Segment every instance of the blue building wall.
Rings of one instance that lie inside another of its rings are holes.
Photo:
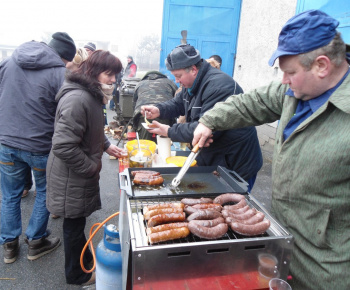
[[[341,23],[337,29],[342,35],[343,40],[347,43],[350,43],[350,0],[299,0],[297,5],[296,12],[297,13],[311,9],[318,9],[324,12],[337,19]]]
[[[165,68],[165,59],[172,49],[181,44],[181,30],[187,30],[187,43],[190,44],[200,51],[202,58],[208,58],[214,54],[220,55],[223,60],[222,70],[233,77],[233,73],[240,18],[241,0],[198,0],[194,1],[186,0],[164,0],[160,61],[160,71],[168,76],[169,78],[174,79],[170,72]]]

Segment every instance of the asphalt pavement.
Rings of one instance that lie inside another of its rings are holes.
[[[11,264],[5,264],[3,261],[3,252],[1,248],[0,253],[0,289],[25,289],[29,290],[68,289],[95,289],[95,285],[85,287],[66,284],[64,272],[64,253],[63,244],[57,250],[34,261],[27,260],[27,246],[24,241],[24,233],[30,217],[35,198],[33,194],[35,187],[33,187],[27,197],[22,199],[21,205],[22,213],[22,222],[23,232],[20,238],[20,252],[17,260]],[[118,184],[118,160],[110,159],[108,154],[104,153],[102,158],[103,160],[103,165],[101,173],[100,186],[102,205],[102,209],[94,213],[87,218],[86,235],[89,236],[89,232],[92,225],[102,222],[111,215],[119,210],[119,198],[120,196]],[[263,148],[264,162],[263,167],[258,174],[257,180],[251,193],[267,210],[270,210],[271,204],[271,166],[272,152],[271,148]],[[50,216],[48,227],[51,231],[53,236],[60,237],[63,243],[62,222],[63,224],[63,218],[53,219]],[[102,228],[93,239],[94,249],[101,240],[103,233]],[[107,109],[107,113],[108,121],[112,121],[116,112]],[[114,218],[107,223],[112,223],[118,226],[118,218]],[[110,136],[110,140],[114,145],[118,142]],[[3,196],[0,189],[0,197]]]

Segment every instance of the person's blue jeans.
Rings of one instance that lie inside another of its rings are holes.
[[[29,165],[32,169],[36,185],[37,194],[29,223],[25,233],[29,240],[34,240],[39,239],[48,235],[46,231],[49,217],[49,213],[46,207],[46,169],[48,154],[34,153],[10,147],[0,144],[0,161],[1,183],[2,198],[1,213],[0,245],[14,240],[22,234],[21,210],[20,206],[21,198],[23,192]]]

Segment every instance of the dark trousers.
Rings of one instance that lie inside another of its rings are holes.
[[[84,231],[86,223],[86,217],[82,217],[80,218],[71,219],[69,218],[64,218],[63,225],[64,240],[65,262],[65,268],[66,282],[69,284],[75,284],[80,285],[86,282],[90,279],[92,274],[83,272],[83,271],[80,265],[80,256],[87,239],[86,239]],[[83,262],[84,262],[84,266],[88,271],[88,264],[92,261],[93,257],[88,247],[85,252]]]

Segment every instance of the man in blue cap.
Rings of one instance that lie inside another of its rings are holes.
[[[337,20],[318,10],[309,10],[293,17],[283,27],[279,37],[278,47],[268,62],[272,66],[279,57],[279,66],[283,73],[282,81],[275,82],[246,94],[232,96],[224,103],[218,103],[214,108],[203,115],[194,133],[193,145],[199,142],[199,146],[209,146],[207,139],[213,131],[223,130],[267,123],[279,120],[274,149],[272,185],[272,211],[276,218],[293,234],[295,241],[290,267],[290,272],[292,276],[291,285],[293,289],[350,289],[350,279],[348,273],[350,266],[350,137],[349,129],[350,119],[350,85],[349,66],[346,60],[346,46],[336,29],[339,24]]]

